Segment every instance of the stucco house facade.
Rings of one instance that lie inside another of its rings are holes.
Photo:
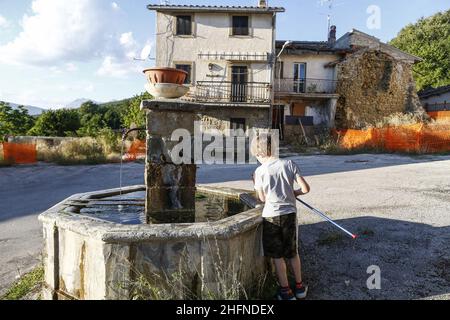
[[[285,12],[284,8],[267,6],[267,1],[259,1],[259,5],[254,7],[226,6],[149,5],[148,9],[155,11],[157,16],[156,37],[156,65],[180,68],[190,73],[186,83],[191,88],[185,99],[209,105],[211,112],[203,115],[203,121],[209,127],[221,129],[280,128],[282,139],[295,139],[308,128],[310,133],[316,128],[343,128],[360,127],[374,122],[380,118],[396,112],[407,111],[422,112],[412,75],[412,67],[419,59],[382,42],[374,37],[357,30],[352,30],[336,40],[336,26],[330,28],[327,41],[276,41],[276,15]]]
[[[149,5],[147,9],[156,11],[156,66],[173,67],[185,70],[190,74],[185,84],[190,86],[190,91],[184,99],[202,103],[210,106],[209,111],[202,115],[205,126],[221,130],[232,129],[266,128],[270,126],[270,113],[272,97],[272,63],[275,52],[276,14],[284,12],[284,8],[268,7],[262,1],[261,5],[253,7],[161,5]]]

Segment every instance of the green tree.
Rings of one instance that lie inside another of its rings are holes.
[[[390,44],[404,51],[419,57],[423,59],[423,61],[415,65],[414,70],[418,89],[422,89],[431,86],[436,87],[450,84],[450,10],[438,13],[428,18],[422,18],[414,24],[410,24],[401,30],[397,37],[390,41]]]
[[[108,129],[109,128],[110,128],[114,130],[119,130],[121,127],[121,121],[122,123],[121,115],[119,111],[115,109],[108,109],[103,115],[103,121]]]
[[[139,127],[145,127],[145,113],[140,109],[141,101],[144,100],[153,98],[151,95],[145,92],[140,95],[137,95],[130,100],[129,105],[122,118],[123,125],[127,128],[131,128],[132,126]]]
[[[77,130],[79,130],[80,126],[80,118],[78,113],[76,110],[64,109],[60,109],[58,110],[50,110],[43,113],[37,120],[35,124],[28,133],[28,134],[36,136],[55,136],[59,137],[72,136],[76,135]]]
[[[80,129],[78,130],[78,134],[81,136],[91,137],[95,137],[98,135],[102,128],[105,128],[105,125],[102,119],[102,118],[101,114],[94,114],[90,116],[85,115],[82,119],[82,125]]]
[[[2,102],[0,100],[0,141],[4,138],[5,135],[25,135],[27,132],[33,125],[36,119],[30,115],[29,115],[28,111],[23,106],[19,106],[17,109],[13,109],[8,103]]]

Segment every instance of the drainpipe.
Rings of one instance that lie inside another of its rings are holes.
[[[273,22],[272,31],[272,47],[271,54],[269,58],[270,78],[269,82],[270,88],[270,96],[269,121],[270,129],[272,126],[273,108],[274,104],[274,100],[275,94],[274,95],[275,78],[274,69],[276,61],[275,54],[276,56],[276,14],[274,11],[273,16],[272,24]]]
[[[288,46],[292,44],[292,41],[286,41],[283,46],[278,55],[273,54],[272,75],[272,84],[271,109],[271,117],[272,119],[273,111],[273,107],[275,103],[275,74],[274,72],[276,64],[277,64],[280,57],[286,48]],[[281,138],[284,139],[283,133],[281,129],[281,122],[285,120],[283,119],[279,119],[280,123],[280,128]],[[278,88],[282,87],[281,86],[281,80],[279,77],[278,82]],[[275,45],[275,49],[276,51],[276,47]]]

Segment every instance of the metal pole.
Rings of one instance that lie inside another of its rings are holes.
[[[329,222],[351,237],[353,238],[351,239],[355,239],[358,237],[354,234],[353,234],[335,222],[320,211],[314,208],[305,202],[297,198],[297,200],[313,212],[320,216],[321,217],[325,220]]]

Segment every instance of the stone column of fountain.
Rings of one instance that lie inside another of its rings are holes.
[[[194,123],[196,115],[192,109],[188,109],[172,101],[151,100],[143,102],[142,106],[147,112],[147,156],[145,170],[145,182],[147,189],[145,210],[148,223],[167,222],[174,222],[179,223],[195,221],[195,200],[196,164],[174,164],[171,155],[171,150],[178,142],[171,141],[171,135],[175,129],[184,129],[191,133],[192,138],[194,131]]]

